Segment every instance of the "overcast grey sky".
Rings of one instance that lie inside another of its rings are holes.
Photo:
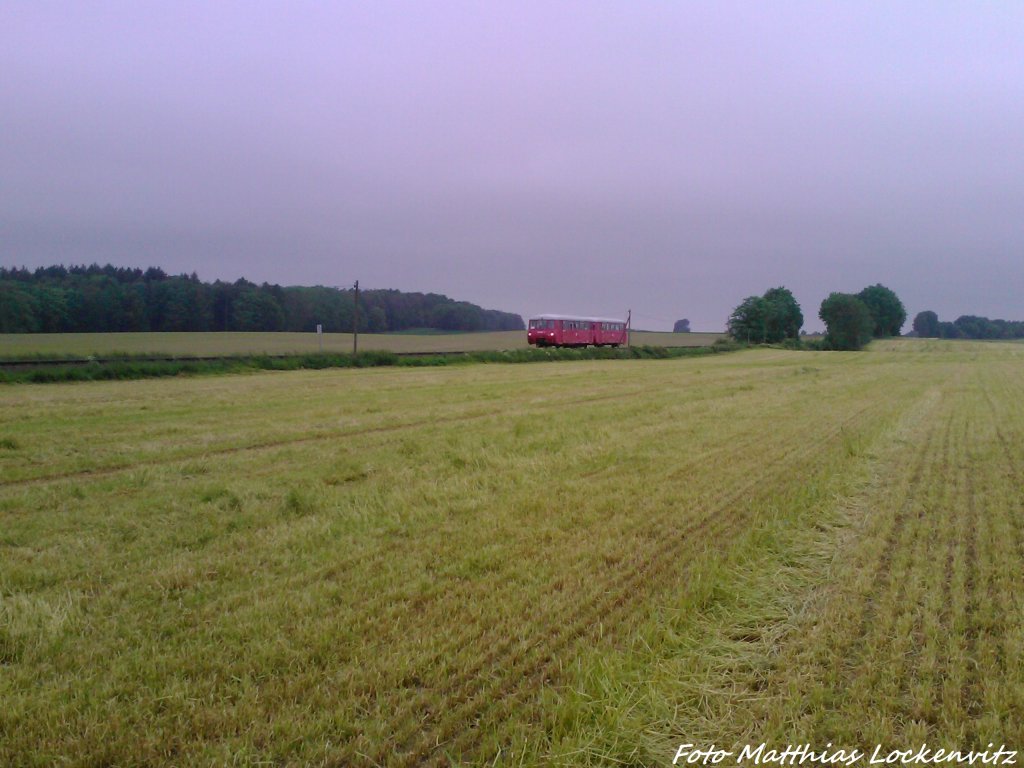
[[[443,2],[59,2],[6,0],[0,7],[0,261],[4,266],[95,262],[199,273],[201,278],[375,287],[430,291],[525,315],[542,311],[622,316],[632,307],[637,327],[666,329],[683,316],[698,330],[720,329],[741,298],[781,284],[794,290],[812,330],[824,296],[882,281],[902,297],[910,314],[932,308],[947,321],[966,313],[1024,320],[1024,3],[1018,2]]]

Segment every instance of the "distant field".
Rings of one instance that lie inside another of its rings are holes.
[[[0,334],[0,360],[37,356],[101,356],[115,354],[186,356],[228,356],[262,354],[287,354],[317,352],[321,346],[315,333],[84,333],[80,334]],[[359,349],[399,352],[460,352],[527,348],[526,331],[509,332],[450,334],[360,334]],[[702,333],[681,334],[649,332],[634,332],[633,344],[668,346],[707,346],[724,334]],[[323,334],[324,352],[351,352],[353,343],[352,334]]]
[[[666,766],[680,745],[810,744],[859,748],[1024,746],[1024,377],[1021,345],[900,340],[853,354],[753,350],[695,359],[317,371],[113,383],[10,385],[0,395],[0,765],[517,765]]]
[[[707,346],[719,339],[728,338],[726,333],[706,333],[702,332],[686,333],[657,332],[647,331],[632,331],[631,336],[631,343],[638,345],[673,347]]]

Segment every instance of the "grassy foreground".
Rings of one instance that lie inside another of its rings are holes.
[[[234,377],[4,388],[0,400],[0,765],[437,765],[458,764],[667,765],[680,744],[810,743],[855,748],[983,747],[990,741],[1024,748],[1024,512],[1018,490],[1024,451],[1024,348],[1010,344],[899,342],[856,354],[761,350],[694,359],[446,368],[309,371]]]
[[[0,334],[0,360],[39,357],[72,357],[124,355],[153,355],[194,357],[312,354],[320,352],[321,342],[315,333],[252,333],[232,332],[218,333],[78,333],[56,334]],[[526,331],[509,332],[434,334],[359,334],[359,349],[400,353],[440,353],[527,349]],[[715,333],[687,333],[633,332],[632,343],[636,345],[671,347],[708,346],[726,335]],[[322,351],[327,354],[352,353],[353,341],[352,334],[328,333],[322,336]]]

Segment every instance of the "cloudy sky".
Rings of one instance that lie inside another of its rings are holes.
[[[8,0],[0,6],[0,261],[4,266],[96,262],[198,273],[202,278],[373,287],[436,292],[525,315],[542,311],[622,316],[631,307],[637,327],[666,329],[683,316],[698,330],[719,330],[741,298],[781,284],[793,289],[813,330],[825,295],[881,282],[900,294],[910,314],[930,308],[949,321],[962,313],[1024,320],[1024,2],[682,2],[256,2],[60,2]]]

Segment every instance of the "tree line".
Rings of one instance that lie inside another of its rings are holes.
[[[865,288],[857,294],[833,292],[823,301],[819,310],[819,317],[826,325],[826,334],[822,344],[822,348],[840,350],[858,350],[873,338],[898,336],[907,316],[903,303],[892,290],[880,284]],[[790,291],[783,287],[769,289],[763,296],[749,296],[734,310],[728,321],[728,331],[735,340],[751,343],[781,343],[798,339],[803,320],[801,308]]]
[[[175,331],[314,331],[319,323],[325,332],[351,332],[356,308],[354,290],[319,286],[282,286],[265,283],[258,285],[241,278],[234,282],[202,282],[196,274],[169,275],[159,268],[139,269],[94,265],[84,266],[53,266],[34,269],[0,268],[0,333],[66,332]],[[391,332],[422,328],[450,331],[525,330],[520,315],[486,309],[439,294],[408,293],[395,290],[363,290],[359,292],[359,330],[363,332]]]
[[[1009,321],[971,315],[964,315],[951,322],[939,320],[938,315],[933,311],[928,310],[917,313],[913,322],[913,330],[919,337],[953,339],[1024,339],[1024,321]]]

